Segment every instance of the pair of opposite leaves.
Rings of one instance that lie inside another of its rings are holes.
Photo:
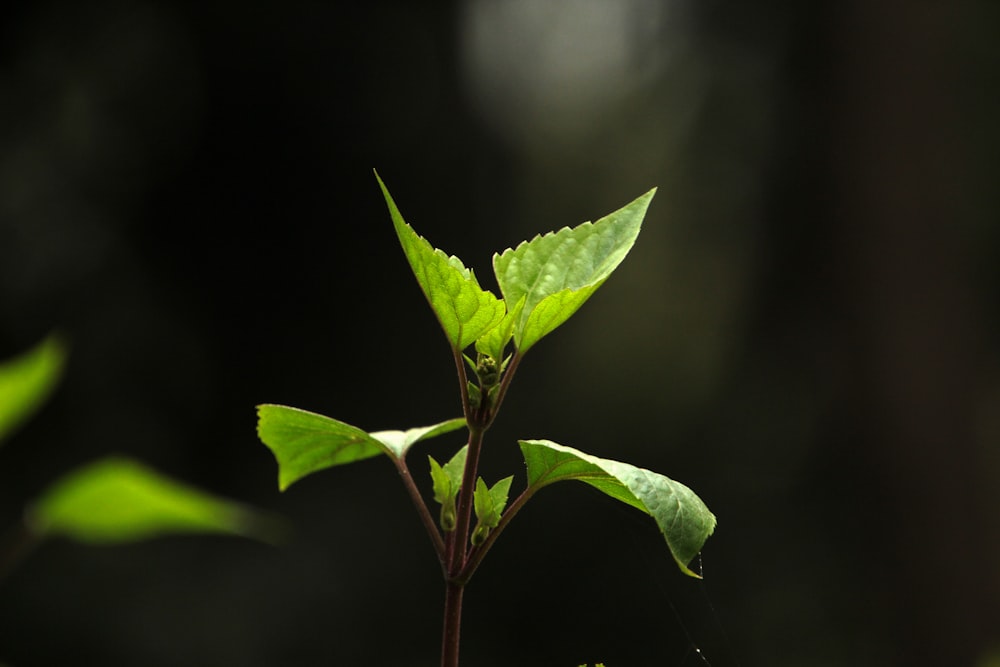
[[[619,210],[597,221],[539,236],[494,256],[493,265],[503,300],[481,288],[472,270],[466,268],[460,259],[435,248],[405,222],[383,181],[376,174],[402,247],[418,282],[436,315],[453,349],[462,350],[475,343],[478,351],[500,361],[505,347],[511,339],[521,355],[569,318],[603,283],[626,256],[636,240],[646,211],[655,191],[651,190]]]

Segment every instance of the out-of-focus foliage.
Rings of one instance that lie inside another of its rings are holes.
[[[0,364],[0,445],[14,429],[36,412],[47,399],[58,382],[65,360],[65,346],[57,336],[53,335],[21,355]]]
[[[119,457],[109,457],[80,467],[49,487],[27,510],[24,520],[28,542],[54,537],[66,537],[90,544],[118,544],[178,533],[222,533],[274,540],[280,531],[275,521],[238,503],[220,498],[168,478],[133,460]],[[0,439],[37,411],[50,395],[60,376],[66,357],[64,346],[56,335],[52,335],[24,354],[0,365]],[[0,553],[5,568],[22,556],[23,544],[3,544],[8,553]]]
[[[99,545],[119,544],[174,534],[195,534],[216,533],[247,536],[273,541],[278,535],[276,523],[245,506],[215,496],[168,478],[133,460],[120,457],[111,457],[85,465],[56,482],[29,508],[27,519],[29,528],[39,537],[68,537],[84,543]]]

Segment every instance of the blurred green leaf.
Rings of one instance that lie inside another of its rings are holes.
[[[137,462],[123,458],[112,457],[86,465],[53,484],[29,510],[29,526],[41,537],[61,536],[92,544],[122,543],[179,533],[221,533],[271,540],[276,536],[275,523],[241,504],[215,496],[173,480]]]
[[[381,188],[400,242],[416,278],[454,349],[463,350],[499,323],[506,312],[505,303],[490,292],[481,289],[472,270],[466,268],[460,259],[435,248],[425,239],[421,237],[405,222],[381,178],[375,173]]]
[[[52,335],[28,351],[0,365],[0,444],[16,428],[38,410],[52,392],[58,381],[65,363],[66,352],[65,347],[57,335]]]
[[[282,405],[264,404],[257,406],[259,439],[273,452],[279,467],[279,488],[283,491],[293,483],[308,475],[330,467],[350,463],[385,454],[393,458],[401,458],[414,443],[461,428],[465,422],[461,418],[449,420],[435,425],[403,431],[384,431],[368,433],[356,427],[320,414]]]
[[[528,485],[536,490],[558,481],[575,480],[587,483],[608,495],[649,515],[654,519],[679,567],[686,574],[698,577],[688,566],[715,528],[716,518],[694,492],[686,486],[657,473],[625,463],[599,458],[547,440],[520,440],[520,444],[528,470]]]
[[[611,274],[629,252],[637,237],[646,211],[655,192],[655,188],[627,205],[593,223],[587,222],[573,228],[566,228],[540,236],[494,256],[494,270],[506,303],[515,304],[524,299],[524,306],[513,329],[513,338],[519,351],[523,353],[569,318]]]

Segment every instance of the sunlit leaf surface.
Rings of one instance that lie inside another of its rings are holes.
[[[651,516],[661,531],[672,554],[683,572],[692,576],[699,576],[688,567],[715,528],[716,518],[696,494],[686,486],[660,474],[622,462],[599,458],[547,440],[521,440],[520,444],[527,466],[529,487],[541,488],[558,481],[575,480],[589,484],[606,494]]]
[[[457,418],[429,426],[400,431],[382,431],[369,433],[359,428],[329,417],[297,408],[272,404],[258,405],[258,437],[274,454],[279,467],[279,488],[284,491],[293,483],[308,475],[330,467],[355,462],[383,454],[396,458],[402,458],[408,449],[417,442],[451,432],[465,425],[464,419]]]
[[[376,174],[402,247],[420,286],[428,300],[453,348],[460,350],[465,349],[502,320],[506,311],[504,302],[488,291],[481,289],[473,272],[465,267],[461,260],[433,247],[427,240],[420,236],[405,222],[383,182]]]
[[[634,244],[650,201],[655,193],[653,189],[617,211],[596,221],[538,236],[494,257],[494,270],[505,301],[515,305],[522,298],[526,301],[512,332],[515,343],[522,353],[569,318],[610,275],[621,262]]]

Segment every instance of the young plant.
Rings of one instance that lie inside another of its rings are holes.
[[[493,256],[493,266],[503,299],[481,288],[473,272],[461,260],[433,247],[405,222],[382,180],[376,174],[402,249],[449,342],[457,374],[463,416],[429,426],[401,431],[368,432],[330,417],[283,405],[258,405],[258,435],[277,459],[279,489],[284,490],[305,476],[330,467],[384,455],[394,463],[432,542],[441,566],[445,587],[441,667],[458,666],[462,602],[465,588],[496,540],[530,498],[543,488],[557,482],[577,480],[653,517],[682,573],[698,577],[688,566],[715,528],[716,518],[691,489],[662,475],[621,462],[600,458],[548,440],[519,440],[527,470],[526,487],[510,502],[511,476],[490,485],[477,474],[484,437],[499,412],[515,374],[529,350],[571,316],[608,278],[632,247],[655,189],[602,219],[540,236]],[[437,519],[412,477],[406,455],[417,442],[463,428],[468,432],[467,444],[443,465],[429,456],[430,473]]]

